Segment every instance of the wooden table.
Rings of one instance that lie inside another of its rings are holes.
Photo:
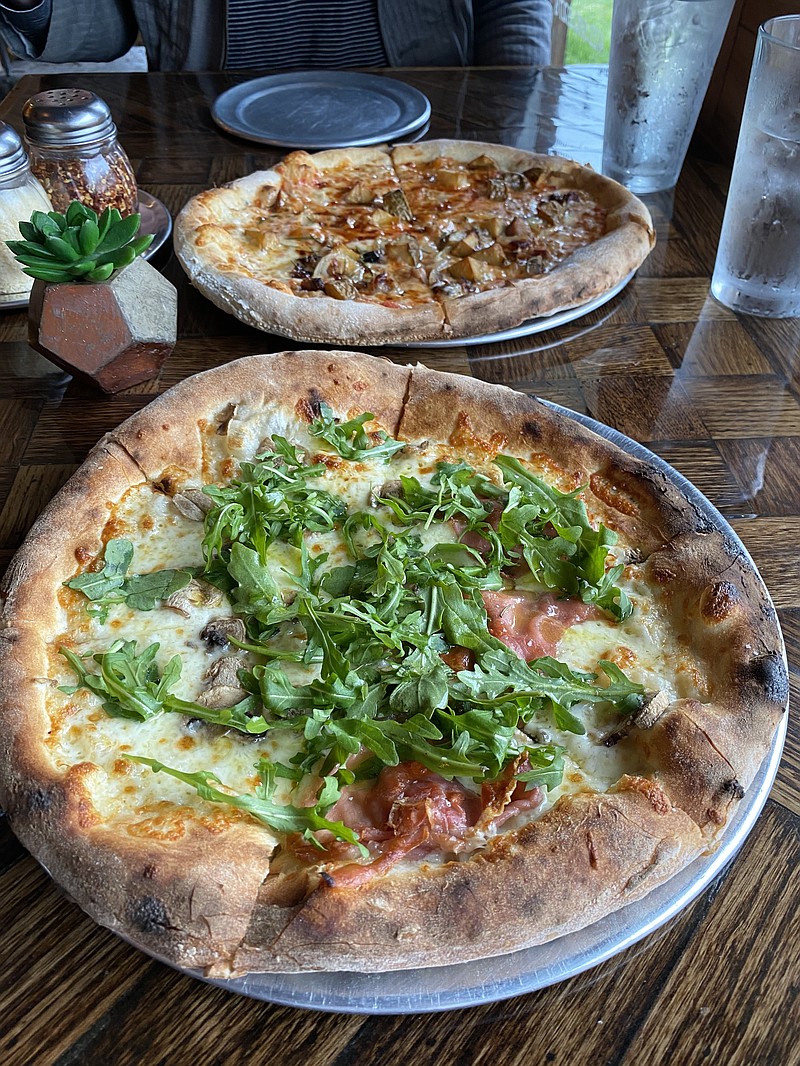
[[[444,1014],[374,1016],[309,1012],[232,995],[160,965],[94,924],[65,899],[0,819],[0,905],[2,938],[0,1062],[7,1064],[274,1063],[283,1066],[338,1066],[351,1063],[574,1064],[800,1063],[797,984],[800,977],[800,842],[800,735],[794,723],[771,797],[740,855],[706,892],[669,924],[598,968],[536,993]],[[796,700],[800,645],[800,322],[737,317],[709,298],[709,280],[723,210],[727,170],[691,156],[675,192],[648,198],[658,226],[658,246],[630,285],[607,305],[570,325],[511,342],[411,352],[392,348],[387,355],[511,385],[587,414],[642,442],[692,480],[728,518],[751,552],[773,595],[785,632]],[[284,349],[292,343],[248,329],[192,291],[168,251],[159,262],[180,294],[179,342],[160,379],[107,399],[66,378],[27,348],[25,312],[0,312],[0,551],[5,565],[36,515],[103,433],[186,375],[247,354]],[[280,152],[239,140],[215,128],[208,107],[218,92],[245,77],[241,74],[81,75],[79,84],[96,90],[110,105],[141,184],[176,213],[191,195],[275,161]],[[602,79],[597,72],[422,70],[393,73],[426,92],[434,105],[430,135],[499,140],[531,148],[573,150],[579,159],[598,162],[602,131]],[[22,102],[39,89],[76,84],[74,76],[25,77],[2,105],[2,117],[19,128]]]

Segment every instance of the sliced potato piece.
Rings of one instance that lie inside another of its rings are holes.
[[[496,161],[486,154],[481,154],[472,160],[467,164],[470,169],[499,169]]]
[[[451,254],[461,257],[468,256],[472,254],[482,246],[483,242],[477,232],[473,231],[464,236],[451,246]]]
[[[437,184],[443,188],[453,190],[469,187],[469,176],[464,171],[441,170],[437,175]]]
[[[246,241],[259,250],[278,250],[281,246],[281,241],[274,233],[267,230],[253,227],[249,227],[244,230],[244,236]]]
[[[472,256],[469,256],[455,261],[449,268],[450,274],[458,278],[479,282],[488,280],[493,276],[488,264]]]
[[[532,235],[532,231],[530,226],[526,220],[516,215],[507,226],[505,231],[506,235],[515,238],[530,239]]]
[[[503,219],[497,216],[493,216],[480,222],[480,228],[486,232],[490,236],[496,239],[505,233],[505,223]]]
[[[358,181],[344,197],[345,202],[353,204],[364,205],[368,205],[374,203],[376,197],[373,190],[364,182]]]
[[[531,167],[523,172],[528,181],[533,185],[539,184],[542,178],[547,173],[543,167]]]
[[[397,224],[397,217],[382,208],[378,208],[370,214],[370,219],[375,226],[381,229],[391,228],[395,228]]]
[[[481,260],[493,266],[499,266],[508,262],[503,247],[497,242],[495,242],[488,247],[479,250],[474,253],[474,258]]]
[[[422,258],[422,251],[418,241],[413,235],[405,235],[391,242],[387,247],[387,251],[390,257],[396,261],[402,262],[415,267],[421,266]]]

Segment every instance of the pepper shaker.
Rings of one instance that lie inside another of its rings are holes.
[[[34,211],[48,212],[52,209],[48,195],[38,180],[31,172],[28,157],[19,136],[13,128],[0,121],[0,298],[24,299],[31,290],[33,279],[24,273],[5,244],[7,240],[20,240],[19,222],[28,220]]]
[[[63,212],[72,200],[79,200],[99,214],[106,208],[117,208],[123,216],[136,212],[138,199],[135,176],[127,156],[117,139],[117,131],[107,104],[93,92],[78,88],[43,91],[28,100],[23,109],[25,136],[33,171],[49,195],[54,209]]]

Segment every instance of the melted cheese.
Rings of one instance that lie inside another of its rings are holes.
[[[234,809],[200,800],[188,784],[125,759],[125,755],[146,756],[188,773],[212,770],[228,790],[252,793],[258,781],[255,768],[261,755],[287,764],[299,748],[292,732],[280,729],[255,738],[168,712],[143,722],[108,716],[97,698],[83,690],[69,695],[58,688],[74,686],[75,678],[58,649],[62,645],[82,656],[106,649],[117,638],[136,642],[140,651],[155,641],[159,644],[157,662],[162,669],[173,656],[180,656],[183,671],[175,694],[193,702],[203,690],[209,667],[233,650],[211,649],[199,634],[211,619],[232,613],[229,604],[192,606],[188,617],[164,605],[142,612],[116,604],[102,621],[87,614],[84,596],[64,589],[65,627],[52,652],[48,685],[51,728],[48,744],[55,768],[67,775],[79,776],[98,818],[124,827],[129,834],[171,839],[182,835],[193,822],[220,827],[249,816]],[[619,625],[603,617],[573,625],[561,638],[558,656],[575,669],[595,672],[599,659],[610,659],[649,691],[666,689],[670,696],[704,696],[698,670],[675,635],[665,605],[654,596],[635,567],[627,567],[621,584],[636,605],[633,615]],[[170,498],[146,484],[130,490],[116,508],[104,536],[130,539],[135,548],[132,573],[202,565],[202,525],[183,516]],[[540,815],[564,795],[588,788],[605,791],[624,774],[644,771],[629,746],[605,747],[597,739],[618,721],[601,707],[575,709],[586,719],[586,736],[562,732],[546,721],[531,730],[541,742],[554,742],[567,749],[564,779],[539,808],[508,821],[502,832]],[[222,472],[261,453],[273,432],[285,436],[310,454],[318,449],[304,422],[283,412],[242,405],[228,423],[226,435],[207,427],[205,468],[220,481]],[[352,463],[330,459],[323,484],[327,490],[347,500],[351,509],[370,508],[374,491],[403,473],[429,485],[438,458],[454,459],[453,449],[429,444],[404,449],[389,466],[381,460]],[[299,552],[288,545],[274,544],[268,553],[272,575],[281,589],[291,589],[291,575],[299,573]],[[328,553],[327,567],[341,565],[349,559],[338,532],[306,536],[311,554]],[[438,525],[422,534],[425,544],[458,539],[451,525]],[[472,465],[497,481],[497,469],[486,459]],[[291,667],[286,671],[294,682],[308,679],[308,668]],[[535,471],[547,462],[530,463]]]

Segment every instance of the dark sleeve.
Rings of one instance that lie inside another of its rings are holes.
[[[474,14],[475,64],[483,66],[508,65],[534,67],[547,65],[550,61],[550,44],[553,10],[551,0],[474,0],[473,8]]]
[[[41,6],[27,12],[12,12],[3,6],[0,0],[0,32],[12,52],[19,56],[55,63],[113,60],[126,53],[134,43],[137,33],[137,24],[129,0],[44,0]],[[21,20],[40,13],[44,8],[48,12],[45,25],[34,31],[37,36],[28,36],[31,27]]]
[[[0,31],[14,55],[21,57],[36,58],[43,50],[47,36],[51,14],[51,0],[43,0],[38,6],[26,11],[12,11],[0,2]]]

